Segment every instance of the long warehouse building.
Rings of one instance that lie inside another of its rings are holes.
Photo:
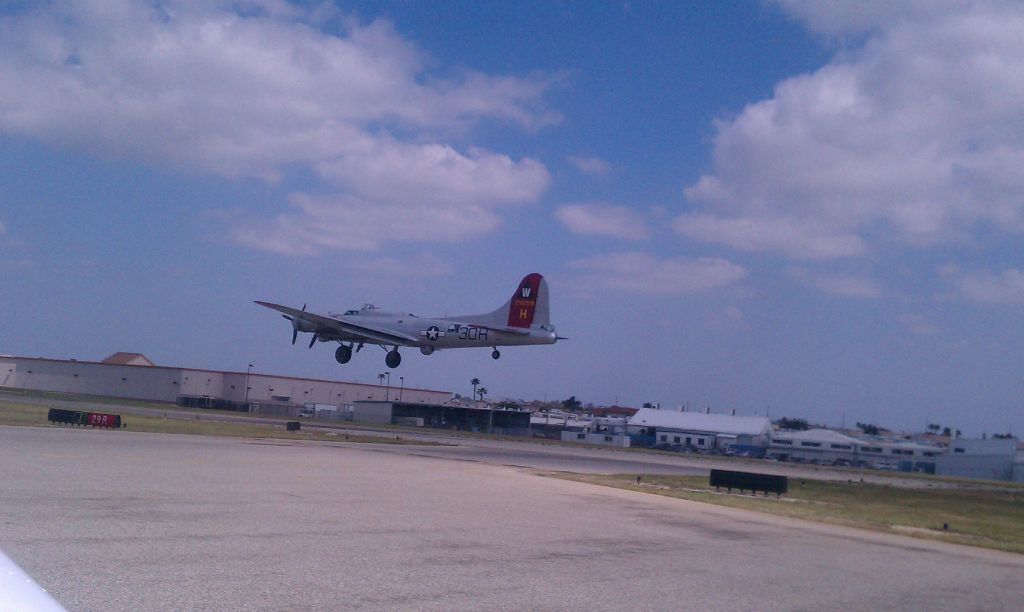
[[[98,362],[10,356],[0,356],[0,388],[102,396],[167,402],[206,407],[240,408],[248,404],[267,406],[301,406],[306,404],[349,405],[357,401],[375,401],[396,400],[404,403],[445,404],[452,398],[451,392],[434,390],[293,377],[251,372],[223,371],[152,365],[148,359],[138,353],[117,353],[103,362]]]

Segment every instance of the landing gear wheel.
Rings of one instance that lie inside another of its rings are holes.
[[[336,361],[340,364],[345,364],[349,362],[352,356],[352,350],[349,346],[342,345],[337,348],[335,354]]]
[[[388,367],[393,369],[398,367],[401,362],[401,356],[397,349],[393,349],[386,354],[385,362]]]
[[[497,360],[500,356],[500,352],[496,349],[495,348],[491,354],[492,359]]]

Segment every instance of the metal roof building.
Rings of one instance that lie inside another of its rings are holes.
[[[1014,438],[1002,439],[994,438],[992,439],[957,439],[951,442],[948,454],[938,458],[936,472],[941,475],[994,480],[1014,480],[1024,483],[1024,470],[1018,466],[1018,440]]]
[[[771,430],[771,423],[767,417],[726,415],[642,408],[629,418],[629,427],[652,427],[663,429],[731,435],[767,436]]]
[[[782,460],[822,462],[832,463],[838,460],[846,461],[852,464],[856,459],[857,447],[864,441],[827,429],[815,428],[801,431],[791,430],[781,430],[774,433],[767,450],[767,455],[771,458]]]
[[[169,402],[201,407],[237,409],[242,406],[259,405],[262,412],[296,415],[301,407],[308,403],[331,405],[349,405],[356,401],[398,399],[406,403],[445,403],[452,397],[450,392],[409,387],[302,378],[249,371],[221,371],[180,367],[123,364],[8,356],[1,356],[0,361],[0,388],[46,391],[84,395],[92,395]],[[270,412],[273,407],[280,407],[284,411]]]
[[[675,446],[696,449],[722,449],[735,443],[747,446],[763,446],[771,436],[772,429],[770,420],[765,417],[685,412],[642,408],[628,420],[628,430],[639,444]]]
[[[860,439],[830,429],[818,428],[813,428],[805,430],[787,430],[783,429],[775,432],[773,442],[776,442],[780,439],[786,439],[796,441],[815,441],[827,443],[850,444],[861,443]]]
[[[116,352],[100,362],[104,364],[119,365],[137,365],[154,366],[155,364],[144,355],[139,353]]]
[[[774,433],[767,450],[768,457],[786,461],[809,462],[831,464],[844,464],[907,471],[918,471],[934,473],[936,456],[944,454],[945,450],[936,445],[923,444],[907,440],[872,437],[853,437],[832,430],[816,428],[802,431],[781,430]]]

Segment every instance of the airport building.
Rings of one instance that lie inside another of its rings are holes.
[[[853,465],[856,459],[856,450],[860,440],[828,429],[812,429],[803,431],[780,430],[775,432],[767,448],[766,458],[788,461],[823,463],[847,462]]]
[[[453,395],[449,392],[423,389],[282,376],[248,371],[236,372],[150,365],[149,359],[136,353],[120,353],[111,356],[106,362],[98,362],[7,356],[0,356],[0,388],[54,392],[168,402],[197,407],[232,409],[246,409],[246,405],[262,413],[297,416],[304,405],[347,406],[359,401],[396,399],[405,404],[447,404]]]
[[[642,408],[628,419],[628,429],[633,445],[648,446],[664,446],[668,448],[696,450],[724,450],[729,449],[746,451],[755,454],[761,452],[771,438],[772,428],[770,420],[766,417],[713,414]]]
[[[538,412],[533,412],[531,418],[531,429],[533,437],[541,437],[553,439],[562,439],[563,432],[582,433],[594,429],[594,419],[572,413],[567,413],[560,410],[545,410]]]
[[[526,436],[530,435],[530,412],[525,410],[509,410],[472,404],[466,405],[451,404],[447,405],[392,401],[380,401],[360,400],[352,405],[352,420],[365,423],[406,425],[467,431],[484,432],[505,435],[515,435]]]
[[[956,439],[951,442],[947,453],[937,458],[936,465],[936,473],[940,475],[970,478],[1024,482],[1024,457],[1018,457],[1018,440],[1014,438],[996,438],[992,439]]]
[[[564,442],[571,442],[620,447],[629,447],[631,441],[629,435],[618,434],[607,432],[581,431],[562,431],[560,439]]]
[[[938,446],[896,439],[853,437],[827,429],[810,429],[802,431],[782,430],[775,432],[767,448],[766,457],[783,461],[818,463],[860,466],[882,469],[936,473],[936,458],[945,453],[945,449]]]

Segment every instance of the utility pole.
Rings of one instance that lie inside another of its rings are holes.
[[[253,364],[249,362],[247,370],[245,386],[245,396],[244,403],[248,411],[251,415],[251,408],[248,404],[249,384],[251,369],[253,368]]]

